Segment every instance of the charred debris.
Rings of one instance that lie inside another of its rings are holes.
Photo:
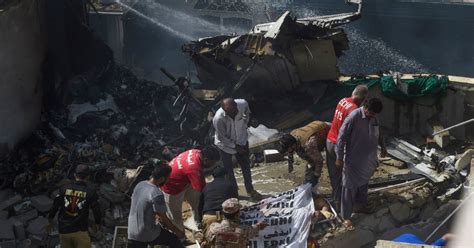
[[[114,62],[113,52],[86,27],[86,14],[71,15],[65,24],[67,35],[71,38],[66,46],[72,63],[55,71],[55,51],[51,49],[51,57],[46,63],[44,75],[45,103],[41,120],[36,131],[12,152],[0,157],[0,190],[8,188],[1,196],[1,210],[9,210],[8,216],[28,216],[26,222],[38,217],[38,212],[31,213],[32,209],[38,209],[36,196],[40,195],[53,196],[59,186],[72,178],[73,168],[80,163],[89,164],[94,170],[92,181],[99,188],[100,202],[105,215],[106,236],[96,237],[104,247],[111,242],[114,226],[126,224],[128,203],[127,196],[134,183],[148,177],[148,170],[158,163],[166,162],[187,148],[198,147],[211,142],[212,132],[211,126],[212,114],[218,107],[220,100],[229,96],[246,98],[251,105],[253,114],[262,123],[280,130],[294,127],[314,117],[314,106],[336,97],[332,92],[337,89],[349,94],[353,86],[346,87],[337,82],[341,74],[337,66],[337,60],[350,46],[342,26],[360,18],[361,5],[358,1],[358,10],[353,13],[298,19],[286,12],[277,21],[258,25],[245,35],[225,35],[200,39],[183,46],[183,50],[195,64],[201,84],[194,84],[189,78],[173,74],[161,67],[162,72],[174,84],[170,86],[137,78],[129,69]],[[371,189],[377,189],[399,184],[422,183],[424,205],[435,194],[450,197],[457,192],[468,175],[467,155],[454,156],[430,149],[421,149],[400,140],[392,140],[390,154],[400,160],[412,172],[388,176],[371,181]],[[335,215],[322,218],[324,224],[314,228],[312,236],[319,239],[339,225]],[[45,245],[47,234],[43,231],[35,236],[38,244]],[[256,155],[253,159],[262,163],[262,155]],[[373,201],[376,206],[383,197],[377,197]],[[15,196],[12,191],[19,193],[24,197]],[[470,145],[462,145],[463,150]]]
[[[207,38],[203,38],[185,45],[181,49],[189,55],[196,68],[198,77],[203,84],[202,88],[223,89],[226,95],[243,96],[252,103],[254,112],[259,116],[265,116],[265,110],[258,108],[270,102],[272,98],[277,96],[285,102],[284,106],[278,106],[279,112],[293,111],[316,103],[328,87],[336,81],[341,74],[337,66],[337,60],[349,47],[349,42],[346,34],[340,26],[359,19],[361,15],[361,3],[359,2],[357,12],[298,19],[289,12],[285,12],[276,21],[257,25],[245,35],[223,35]],[[269,121],[267,125],[276,124]],[[279,117],[271,116],[275,120]]]

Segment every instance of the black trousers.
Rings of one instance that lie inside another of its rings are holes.
[[[159,236],[154,240],[150,242],[144,242],[132,240],[130,240],[129,238],[127,247],[130,248],[147,248],[149,244],[152,248],[155,245],[165,245],[170,247],[171,248],[184,248],[184,246],[176,235],[164,229],[162,229]]]
[[[245,188],[248,193],[254,190],[251,173],[249,154],[229,154],[221,150],[220,149],[220,154],[223,165],[227,172],[230,182],[234,185],[236,190],[238,191],[238,187],[233,168],[232,159],[234,155],[236,159],[241,168],[242,173],[244,181]]]

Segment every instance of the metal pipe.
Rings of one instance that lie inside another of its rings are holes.
[[[425,239],[425,243],[428,242],[429,239],[432,238],[432,237],[454,214],[474,195],[474,193],[470,193],[470,195],[464,199],[465,200],[461,202],[451,214],[446,217],[440,225],[438,225],[436,229]]]
[[[402,187],[417,183],[422,182],[426,180],[426,178],[420,178],[410,181],[398,184],[388,186],[380,188],[375,189],[370,191],[369,193],[371,193],[386,190],[396,188]]]
[[[433,133],[432,136],[438,135],[439,134],[450,130],[457,127],[462,126],[471,122],[474,122],[474,118],[469,120],[468,120],[457,124],[447,128]]]

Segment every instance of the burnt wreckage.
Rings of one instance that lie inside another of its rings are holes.
[[[341,75],[337,66],[337,59],[349,48],[347,35],[340,26],[361,18],[361,1],[357,1],[358,7],[357,12],[297,19],[286,12],[275,22],[256,25],[249,33],[242,35],[224,35],[200,39],[189,44],[183,46],[183,51],[189,55],[196,66],[199,79],[203,82],[204,87],[216,87],[225,86],[231,88],[231,93],[256,94],[263,92],[281,93],[300,89],[304,84],[327,80],[335,80]]]

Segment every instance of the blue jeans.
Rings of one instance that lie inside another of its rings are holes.
[[[229,154],[221,150],[220,149],[220,154],[223,165],[227,172],[228,178],[230,181],[235,187],[235,189],[238,189],[237,183],[233,169],[232,158],[232,156],[235,156],[238,163],[240,165],[244,180],[245,187],[247,192],[250,192],[254,190],[252,183],[249,154],[248,153],[244,154]]]

